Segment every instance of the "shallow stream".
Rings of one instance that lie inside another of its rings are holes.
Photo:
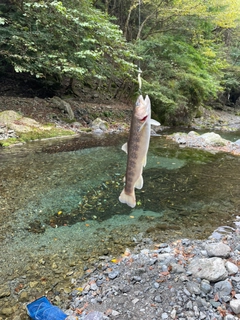
[[[122,179],[124,175],[126,164],[126,155],[121,150],[121,145],[127,140],[125,135],[92,136],[88,134],[73,139],[53,140],[30,143],[26,145],[0,151],[0,239],[1,243],[0,272],[0,286],[10,285],[13,294],[18,294],[17,288],[22,282],[29,293],[26,299],[32,299],[52,290],[70,291],[72,277],[78,277],[100,256],[117,256],[140,240],[150,238],[159,243],[181,238],[203,239],[209,236],[220,226],[233,227],[240,209],[240,158],[221,153],[215,154],[194,149],[183,148],[162,136],[152,136],[147,165],[144,171],[144,188],[136,191],[137,205],[134,210],[118,202],[118,197],[123,187]],[[9,302],[7,296],[0,300],[0,307]]]

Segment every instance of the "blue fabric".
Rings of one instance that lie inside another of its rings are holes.
[[[27,305],[27,307],[28,315],[34,320],[64,320],[67,316],[64,312],[57,307],[52,305],[46,297],[42,297]]]

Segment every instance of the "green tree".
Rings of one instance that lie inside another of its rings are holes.
[[[46,1],[12,1],[10,6],[3,4],[0,9],[2,13],[0,21],[0,59],[13,65],[16,72],[27,72],[38,77],[53,78],[58,82],[64,77],[81,80],[97,78],[104,82],[106,79],[115,81],[113,74],[124,82],[125,77],[129,77],[134,67],[132,63],[132,58],[133,54],[128,44],[126,43],[118,26],[110,22],[108,15],[94,8],[89,1],[83,0],[79,1],[63,2],[55,0],[50,0]]]

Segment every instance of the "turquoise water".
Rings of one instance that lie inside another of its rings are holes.
[[[133,209],[118,202],[118,197],[123,187],[122,181],[126,167],[126,154],[121,150],[121,146],[126,140],[126,136],[120,135],[97,137],[88,135],[68,140],[57,140],[33,143],[0,151],[0,233],[2,265],[0,275],[3,282],[10,278],[7,270],[17,262],[19,267],[16,272],[19,277],[25,272],[26,266],[53,259],[61,266],[60,274],[77,265],[81,269],[85,262],[89,263],[101,255],[115,256],[123,252],[125,248],[133,246],[140,240],[150,238],[158,243],[181,238],[208,238],[218,227],[227,225],[233,227],[240,208],[240,171],[240,158],[221,153],[215,154],[194,149],[182,148],[161,136],[152,137],[148,158],[148,162],[143,174],[144,180],[143,190],[136,190],[137,206]],[[53,269],[49,266],[49,273]]]
[[[108,146],[115,138],[108,137],[99,139],[97,144],[104,144],[104,147],[83,148],[73,151],[55,152],[60,150],[75,148],[80,140],[74,139],[67,142],[35,143],[23,148],[2,152],[1,157],[0,182],[1,200],[1,223],[2,229],[6,223],[12,229],[11,221],[17,219],[17,227],[34,232],[43,232],[48,226],[53,227],[68,226],[88,220],[93,220],[100,223],[117,215],[133,215],[136,210],[150,211],[155,212],[156,216],[163,216],[162,221],[167,224],[173,222],[181,226],[181,233],[186,228],[198,229],[198,237],[204,237],[221,224],[231,223],[238,208],[239,182],[239,158],[224,154],[214,154],[194,149],[181,149],[175,144],[162,137],[152,137],[147,166],[144,170],[144,186],[142,190],[136,190],[137,200],[137,206],[134,210],[118,202],[118,197],[123,187],[122,179],[124,175],[126,162],[126,154],[119,149],[126,138],[119,135],[113,146]]]

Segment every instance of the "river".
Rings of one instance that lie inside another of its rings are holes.
[[[84,269],[91,267],[99,257],[110,256],[115,257],[121,254],[128,247],[132,247],[141,240],[147,243],[150,239],[159,243],[184,238],[204,239],[212,235],[217,228],[223,226],[234,227],[239,212],[240,196],[240,158],[224,153],[215,154],[195,149],[183,148],[162,136],[152,136],[147,165],[143,172],[144,182],[143,190],[136,190],[137,206],[132,209],[118,202],[118,197],[123,187],[122,181],[126,166],[126,155],[120,148],[126,139],[125,135],[94,136],[87,134],[70,139],[49,140],[29,143],[23,146],[0,150],[0,229],[1,249],[0,288],[10,288],[10,293],[0,299],[0,309],[6,305],[14,306],[19,298],[19,293],[24,287],[27,292],[26,302],[53,290],[70,291],[72,274],[76,277],[80,277]],[[16,289],[23,283],[23,288]]]

